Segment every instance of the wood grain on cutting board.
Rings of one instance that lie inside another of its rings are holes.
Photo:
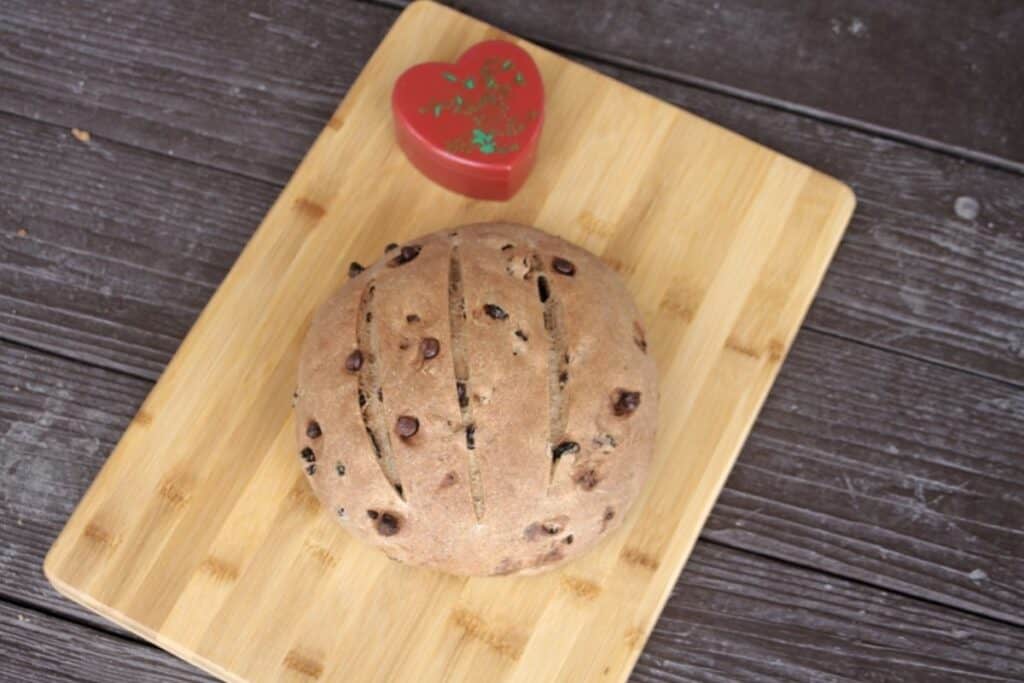
[[[390,87],[400,72],[417,61],[453,60],[474,42],[503,33],[433,3],[417,3],[403,13],[320,136],[183,344],[53,547],[45,572],[61,591],[215,674],[234,680],[620,680],[626,678],[755,418],[853,210],[853,195],[844,185],[752,142],[525,42],[546,80],[547,117],[537,166],[521,192],[507,204],[470,200],[430,184],[411,167],[394,143],[389,107]],[[661,377],[662,406],[658,449],[649,486],[621,529],[581,560],[541,577],[465,579],[396,564],[355,542],[320,508],[301,474],[290,420],[299,344],[318,304],[345,279],[349,261],[372,262],[387,245],[455,224],[493,219],[531,223],[597,252],[623,276],[644,314]]]

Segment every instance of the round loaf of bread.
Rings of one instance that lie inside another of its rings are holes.
[[[617,527],[644,482],[653,449],[657,412],[656,374],[637,309],[615,273],[589,252],[530,227],[495,223],[460,227],[389,247],[379,262],[365,269],[352,263],[349,280],[317,312],[302,347],[295,405],[299,459],[318,498],[350,532],[400,561],[464,575],[524,573],[546,570],[580,554]]]

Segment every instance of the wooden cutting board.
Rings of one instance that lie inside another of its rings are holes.
[[[390,87],[402,69],[420,61],[453,59],[477,40],[508,35],[439,5],[421,2],[406,10],[371,59],[180,348],[54,545],[44,568],[59,591],[216,675],[232,680],[565,681],[623,680],[632,667],[760,408],[854,208],[854,198],[847,186],[766,148],[525,42],[548,86],[547,119],[537,166],[521,192],[510,203],[478,202],[448,192],[421,178],[395,146],[389,108]],[[399,565],[351,539],[312,496],[296,459],[290,409],[299,345],[315,308],[345,279],[349,261],[372,262],[389,242],[401,242],[444,227],[494,218],[534,224],[597,252],[624,277],[648,322],[650,345],[660,368],[662,398],[659,443],[649,486],[621,529],[590,554],[558,571],[541,577],[466,579]]]

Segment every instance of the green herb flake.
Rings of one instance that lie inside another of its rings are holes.
[[[433,109],[434,115],[435,117],[439,117],[441,113],[443,108],[441,104],[436,104]]]
[[[505,60],[502,64],[501,66],[502,70],[506,70],[510,69],[513,65],[513,64],[511,60]]]
[[[472,79],[467,79],[464,84],[466,88],[471,90],[474,89],[475,85],[475,81]]]
[[[457,77],[453,74],[449,72],[444,72],[442,75],[444,79],[449,81],[451,82],[455,82],[457,81]]]
[[[492,134],[490,134],[480,129],[474,129],[472,132],[472,144],[476,145],[481,153],[486,154],[492,154],[496,149],[496,145]]]
[[[515,76],[515,82],[520,85],[521,85],[525,82],[525,78],[521,72],[517,72]]]

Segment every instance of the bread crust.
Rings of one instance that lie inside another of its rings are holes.
[[[464,226],[428,235],[388,251],[375,265],[355,274],[319,308],[301,348],[295,410],[299,460],[318,498],[352,534],[398,560],[465,576],[545,571],[581,554],[618,526],[643,485],[653,451],[658,407],[656,372],[636,306],[615,273],[587,251],[533,228],[503,222]]]

